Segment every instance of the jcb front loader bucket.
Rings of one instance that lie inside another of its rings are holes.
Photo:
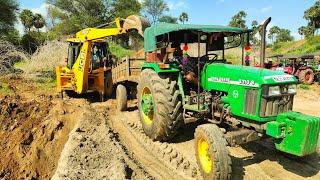
[[[145,35],[143,34],[145,29],[150,26],[150,22],[145,18],[140,16],[135,15],[131,15],[124,19],[123,22],[122,28],[127,32],[135,28],[142,37]]]

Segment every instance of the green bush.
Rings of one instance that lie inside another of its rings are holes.
[[[120,45],[113,42],[110,42],[109,44],[110,52],[118,58],[122,58],[126,56],[131,56],[134,52],[134,51],[123,47]]]
[[[40,32],[36,32],[33,31],[29,32],[24,35],[23,36],[21,40],[21,44],[23,49],[30,54],[32,54],[36,51],[38,47],[44,43],[46,39],[46,33]]]

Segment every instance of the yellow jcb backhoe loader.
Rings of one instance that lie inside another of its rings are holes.
[[[77,32],[75,37],[67,39],[69,46],[67,62],[67,66],[56,66],[57,87],[57,91],[63,94],[64,91],[73,91],[79,94],[85,93],[91,91],[96,91],[100,93],[101,99],[103,101],[105,96],[110,96],[112,93],[112,79],[111,74],[112,60],[112,56],[109,50],[106,38],[108,37],[115,36],[127,33],[131,30],[137,30],[139,34],[143,36],[143,32],[146,27],[150,26],[149,22],[144,18],[136,15],[132,15],[124,19],[116,18],[114,22],[104,24],[95,28],[87,28]],[[114,23],[117,27],[111,27]]]

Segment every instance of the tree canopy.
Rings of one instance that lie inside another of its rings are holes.
[[[158,22],[159,20],[159,22],[172,23],[177,24],[178,22],[178,18],[177,18],[170,16],[161,16],[163,17],[159,18]]]
[[[300,27],[298,31],[300,35],[303,35],[307,37],[312,36],[315,34],[316,30],[320,28],[320,0],[317,0],[314,5],[309,8],[304,12],[304,16],[303,16],[308,22],[307,26],[304,26]]]
[[[186,12],[182,12],[179,17],[179,21],[183,23],[181,24],[183,24],[189,20],[188,14]]]
[[[247,29],[246,21],[245,19],[247,15],[248,14],[244,11],[240,11],[232,17],[230,23],[229,21],[229,26],[242,28]]]
[[[268,37],[271,41],[273,43],[283,42],[292,41],[294,39],[292,35],[291,37],[291,33],[290,30],[286,29],[280,28],[278,26],[274,26],[270,28],[269,32]]]
[[[163,1],[165,0],[143,0],[142,4],[143,8],[143,11],[147,14],[145,15],[149,16],[153,24],[154,23],[156,22],[163,16],[164,12],[169,11],[168,5]]]
[[[130,15],[134,14],[139,15],[141,10],[141,4],[136,0],[113,0],[111,4],[112,8],[112,16],[115,17],[121,17],[125,18],[129,16]]]
[[[110,2],[102,0],[46,0],[52,7],[49,11],[51,20],[55,25],[54,30],[63,34],[71,34],[76,32],[84,28],[89,27],[94,27],[103,23],[110,20],[110,16],[108,12],[110,11]]]
[[[16,12],[18,9],[18,5],[17,1],[13,0],[0,0],[0,36],[5,36],[9,34],[14,28],[14,24],[17,20]]]

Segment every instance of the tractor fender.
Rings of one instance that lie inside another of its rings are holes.
[[[177,67],[173,67],[171,64],[166,67],[160,67],[158,63],[152,63],[146,62],[142,65],[141,70],[141,71],[145,69],[150,69],[154,70],[157,74],[166,73],[179,73],[180,71]]]

